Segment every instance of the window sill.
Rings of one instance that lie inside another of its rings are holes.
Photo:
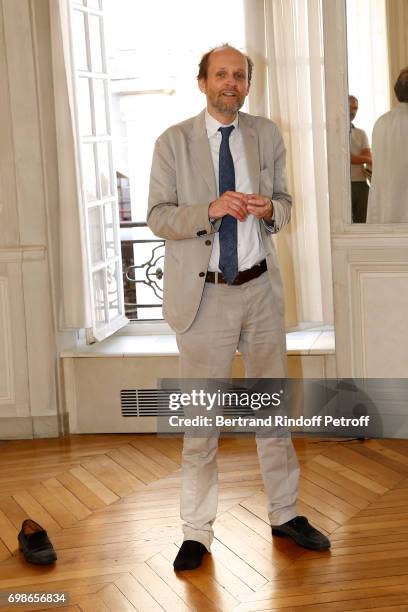
[[[162,320],[157,321],[140,321],[142,322],[129,323],[116,332],[115,336],[143,336],[150,335],[148,336],[163,335],[174,335],[174,332],[166,322]]]
[[[179,355],[174,332],[168,331],[149,333],[146,326],[141,332],[140,327],[148,324],[130,326],[138,329],[137,333],[126,334],[122,332],[93,345],[63,351],[59,356],[64,357],[111,357],[154,356],[172,356]],[[334,328],[330,326],[316,326],[305,329],[294,329],[287,332],[286,337],[287,351],[288,355],[320,355],[335,354]]]

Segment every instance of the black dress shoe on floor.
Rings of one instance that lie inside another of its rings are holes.
[[[202,543],[191,540],[185,540],[182,544],[176,557],[173,564],[175,571],[190,570],[197,568],[201,565],[203,557],[208,551]]]
[[[57,558],[57,556],[52,544],[48,537],[47,533],[41,526],[31,519],[27,519],[23,521],[21,530],[18,535],[19,547],[23,554],[26,561],[29,563],[40,565],[46,565],[54,563]]]
[[[330,548],[330,540],[322,533],[313,527],[304,516],[298,516],[293,519],[279,526],[272,526],[272,535],[282,537],[290,537],[300,546],[312,550],[322,550]]]

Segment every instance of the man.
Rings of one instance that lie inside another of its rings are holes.
[[[276,125],[267,119],[238,113],[248,93],[253,65],[251,59],[228,45],[207,52],[199,63],[198,86],[207,98],[207,108],[196,117],[169,128],[157,141],[153,157],[149,197],[148,224],[154,233],[166,240],[164,284],[164,316],[176,332],[180,356],[180,377],[184,379],[205,378],[229,378],[236,348],[242,353],[247,376],[253,378],[286,377],[286,351],[283,315],[283,290],[274,245],[270,236],[289,222],[291,203],[285,181],[285,147]],[[174,562],[175,570],[194,569],[200,565],[203,557],[210,549],[213,533],[212,526],[217,510],[217,436],[199,438],[185,437],[182,458],[181,516],[183,521],[184,541]],[[297,517],[296,507],[299,467],[290,438],[257,437],[257,448],[265,488],[269,501],[268,512],[274,535],[292,537],[299,545],[314,549],[329,548],[329,540],[310,525],[305,517]]]
[[[380,117],[374,125],[372,141],[373,157],[373,172],[368,207],[368,223],[387,223],[408,222],[408,155],[407,151],[408,133],[408,67],[405,67],[399,75],[394,87],[395,93],[399,103],[394,109]]]
[[[371,165],[371,153],[367,136],[363,130],[355,127],[352,123],[356,116],[358,109],[358,99],[354,96],[349,94],[350,130],[351,173],[352,216],[353,223],[366,223],[367,208],[369,189],[364,171],[363,163]]]

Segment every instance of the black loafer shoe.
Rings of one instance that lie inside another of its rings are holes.
[[[22,552],[26,561],[29,563],[40,565],[46,565],[54,563],[57,558],[57,556],[52,544],[48,537],[47,533],[41,526],[31,519],[27,519],[23,521],[20,533],[18,534],[19,548]]]
[[[190,570],[197,568],[201,565],[203,557],[208,551],[202,543],[191,540],[185,540],[182,544],[176,557],[173,564],[175,571]]]
[[[293,519],[279,526],[272,526],[272,535],[282,537],[290,537],[300,546],[312,550],[322,550],[330,548],[330,540],[322,533],[313,527],[304,516],[298,516]]]

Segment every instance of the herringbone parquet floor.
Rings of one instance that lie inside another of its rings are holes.
[[[321,553],[308,552],[283,539],[272,540],[253,439],[222,439],[219,445],[220,501],[212,552],[201,569],[176,576],[171,565],[180,542],[179,499],[181,440],[144,435],[73,436],[68,439],[6,442],[0,443],[0,591],[33,592],[67,591],[70,600],[64,609],[71,611],[210,611],[214,610],[243,612],[267,610],[291,612],[408,611],[408,440],[337,441],[295,440],[302,471],[298,510],[332,538],[332,551]],[[28,515],[47,529],[60,557],[54,568],[43,568],[27,565],[16,548],[20,524]],[[1,610],[38,610],[42,607],[9,605]]]

